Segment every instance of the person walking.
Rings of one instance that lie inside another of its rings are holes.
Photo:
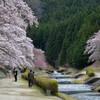
[[[17,82],[17,77],[18,71],[16,67],[15,67],[13,71],[14,79],[15,77],[15,82]]]
[[[23,72],[26,72],[27,68],[28,67],[25,67]]]
[[[10,68],[9,70],[9,76],[10,80],[12,76],[12,72]]]
[[[30,72],[28,74],[28,83],[29,87],[32,87],[34,79],[34,75],[31,69]]]
[[[8,79],[9,75],[9,69],[7,69],[6,72],[6,76]]]

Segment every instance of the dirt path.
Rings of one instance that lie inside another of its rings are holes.
[[[32,88],[28,88],[28,87],[27,83],[23,81],[20,77],[20,75],[17,82],[14,82],[14,79],[0,79],[0,100],[62,100],[54,96],[45,96],[41,93],[39,92],[41,91]]]

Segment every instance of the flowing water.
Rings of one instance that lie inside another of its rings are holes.
[[[51,78],[54,80],[58,81],[58,83],[61,82],[72,82],[73,78],[61,78],[55,79],[57,78]]]
[[[53,76],[56,77],[51,79],[58,81],[58,83],[60,82],[59,86],[58,84],[59,89],[60,92],[71,95],[73,97],[79,98],[81,100],[100,100],[100,93],[92,91],[91,88],[92,87],[86,84],[62,84],[62,82],[72,82],[73,80],[73,78],[63,78],[64,75],[60,74],[62,73],[57,73],[55,70],[55,74],[54,72]],[[60,78],[58,78],[59,75]]]

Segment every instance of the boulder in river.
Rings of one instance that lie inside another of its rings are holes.
[[[65,70],[63,69],[61,70],[56,71],[60,73],[65,72]]]

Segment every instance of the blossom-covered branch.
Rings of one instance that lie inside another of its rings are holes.
[[[33,41],[27,37],[26,36],[26,29],[28,24],[32,25],[33,23],[34,22],[36,26],[38,26],[38,22],[36,17],[34,16],[32,11],[28,6],[26,3],[21,0],[0,0],[0,63],[1,65],[15,67],[23,65],[24,66],[33,67],[34,65],[33,60],[34,62],[34,56],[33,49],[34,47],[31,42]]]
[[[100,60],[100,31],[99,31],[93,35],[87,42],[86,48],[84,52],[85,54],[89,54],[90,55],[89,59],[89,63],[91,60],[91,62],[95,61]]]
[[[35,62],[34,60],[35,66],[36,66],[43,69],[47,66],[46,65],[45,58],[44,51],[43,51],[40,49],[38,49],[34,48],[33,50],[35,58]]]

